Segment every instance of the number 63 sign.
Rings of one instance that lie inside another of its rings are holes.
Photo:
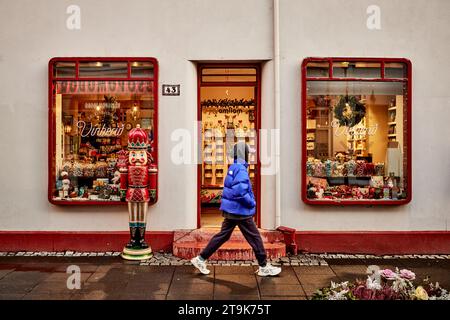
[[[162,87],[162,95],[167,96],[179,96],[180,94],[180,85],[173,85],[163,84]]]

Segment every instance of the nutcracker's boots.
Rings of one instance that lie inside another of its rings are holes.
[[[146,223],[140,223],[139,230],[139,236],[140,246],[142,249],[146,249],[150,246],[146,243],[145,238]]]
[[[134,226],[130,226],[130,240],[125,247],[130,249],[136,247],[138,244],[137,238],[138,234],[138,227]]]

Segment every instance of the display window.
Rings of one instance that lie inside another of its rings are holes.
[[[411,200],[411,62],[405,59],[351,58],[308,58],[303,61],[302,68],[302,199],[309,204],[405,204]]]
[[[53,58],[49,64],[49,189],[48,193],[49,201],[55,204],[115,204],[122,203],[120,189],[120,175],[117,165],[126,159],[128,132],[138,125],[148,133],[149,141],[148,152],[149,160],[152,166],[157,167],[157,60],[152,58]],[[150,190],[151,202],[156,202],[158,190]]]
[[[258,161],[258,136],[259,120],[258,116],[259,84],[259,65],[251,65],[237,64],[223,65],[210,64],[199,66],[199,121],[201,121],[201,150],[202,160],[199,169],[199,215],[198,226],[214,227],[219,226],[223,220],[219,207],[221,203],[222,191],[228,168],[234,161],[233,156],[233,148],[236,143],[245,143],[248,147],[249,152],[248,161],[248,172],[257,203],[257,211],[256,218],[258,223],[259,168]]]

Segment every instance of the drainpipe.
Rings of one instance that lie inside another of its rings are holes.
[[[280,0],[273,0],[273,27],[274,37],[273,41],[274,45],[274,80],[275,92],[274,96],[275,118],[275,129],[279,131],[276,137],[276,153],[275,151],[276,167],[275,182],[276,186],[275,195],[276,193],[275,207],[276,229],[283,234],[286,246],[286,250],[292,254],[296,255],[298,253],[298,249],[296,241],[296,230],[292,228],[281,226],[281,183],[280,170],[281,164],[280,157],[281,141],[280,137],[281,125],[281,102],[280,79],[280,30],[279,26],[280,16]]]
[[[277,229],[281,224],[281,194],[280,171],[280,137],[279,135],[281,127],[281,110],[280,87],[280,43],[279,20],[279,0],[273,0],[273,32],[274,54],[274,89],[275,125],[275,129],[279,132],[276,136],[275,146],[276,150],[275,155],[276,168],[275,179],[275,224]]]

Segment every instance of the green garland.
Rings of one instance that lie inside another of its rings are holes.
[[[201,101],[201,106],[204,107],[229,107],[242,106],[246,107],[255,106],[256,104],[254,99],[247,100],[241,99],[240,100],[236,99],[217,99],[219,100],[213,99],[207,99],[209,100],[205,100]]]
[[[354,96],[341,96],[339,101],[334,108],[334,117],[339,121],[339,125],[342,126],[352,127],[358,124],[365,116],[366,112],[366,108],[364,103],[359,100]]]

